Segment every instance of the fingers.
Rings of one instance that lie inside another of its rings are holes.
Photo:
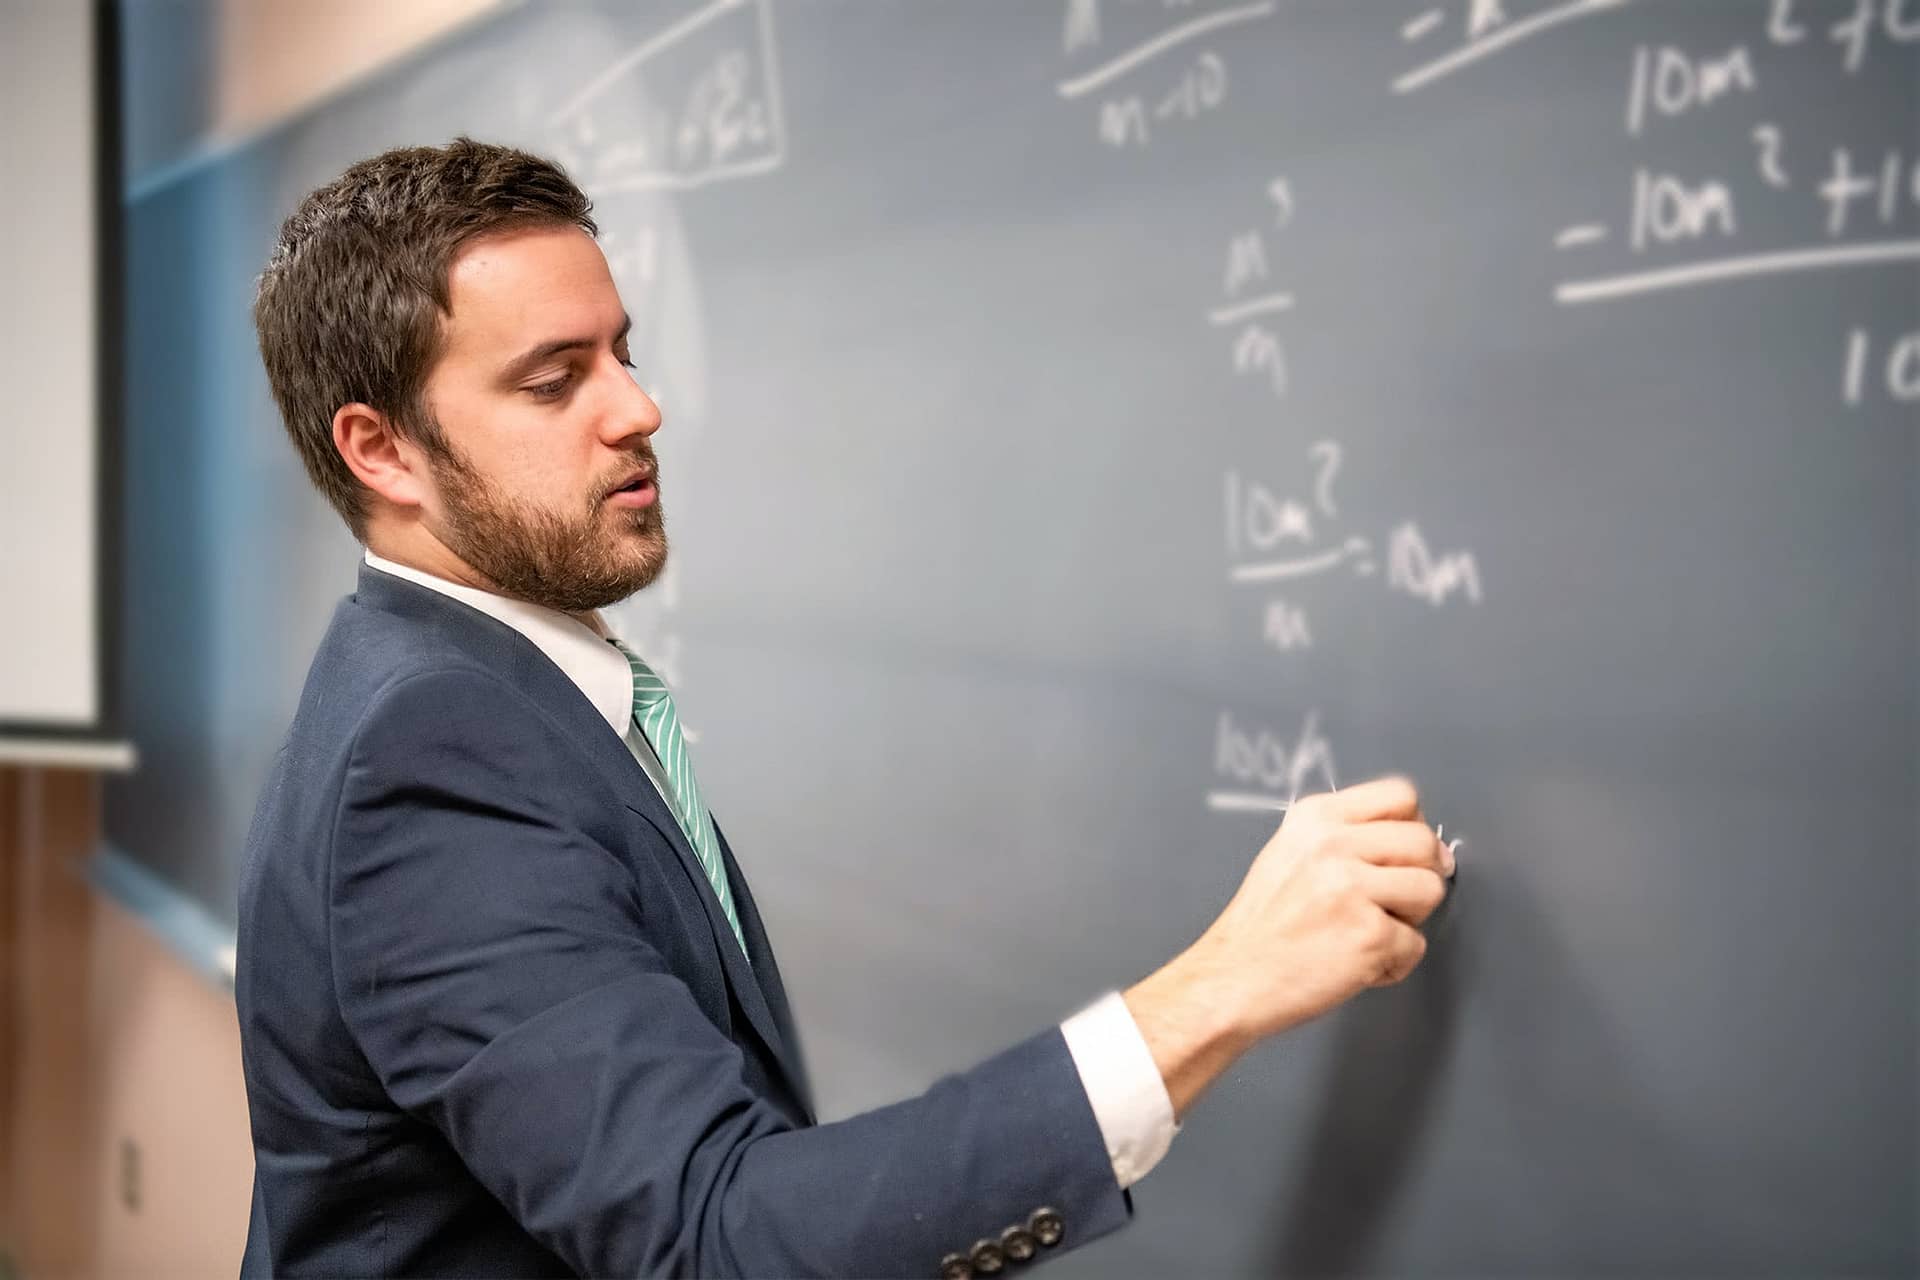
[[[1385,866],[1410,866],[1430,869],[1445,875],[1447,871],[1447,851],[1434,830],[1420,821],[1381,820],[1351,827],[1339,835],[1339,847],[1364,861]]]
[[[1392,932],[1383,953],[1379,975],[1367,984],[1372,987],[1383,987],[1396,984],[1405,979],[1421,961],[1427,951],[1427,938],[1417,929],[1396,921],[1391,924]]]
[[[1369,822],[1381,820],[1416,820],[1419,816],[1419,795],[1412,782],[1403,776],[1388,776],[1355,785],[1326,795],[1329,811],[1337,818],[1351,822]]]
[[[1418,867],[1362,865],[1359,872],[1359,885],[1363,893],[1386,912],[1405,924],[1417,928],[1423,924],[1444,899],[1447,891],[1444,879],[1435,871]]]

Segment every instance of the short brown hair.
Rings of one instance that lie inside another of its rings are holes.
[[[436,457],[448,457],[448,445],[424,403],[426,377],[443,351],[443,317],[450,316],[449,265],[463,244],[481,235],[540,225],[574,225],[597,237],[589,199],[555,163],[521,150],[462,137],[443,147],[400,147],[354,164],[339,177],[309,194],[283,223],[277,244],[257,284],[253,312],[262,360],[284,423],[311,479],[362,542],[366,533],[365,490],[332,444],[332,419],[340,405],[360,401],[387,414],[399,433]]]

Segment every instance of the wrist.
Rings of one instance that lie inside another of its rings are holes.
[[[1165,1084],[1177,1123],[1218,1075],[1242,1055],[1258,1038],[1245,1024],[1225,970],[1210,962],[1199,943],[1121,994],[1137,1024]]]

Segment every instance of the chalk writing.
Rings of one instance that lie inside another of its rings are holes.
[[[1332,746],[1319,727],[1319,711],[1309,711],[1297,734],[1289,738],[1263,728],[1245,728],[1236,723],[1231,712],[1223,711],[1217,717],[1213,771],[1218,782],[1235,784],[1231,789],[1217,788],[1209,793],[1208,804],[1214,809],[1283,810],[1311,789],[1332,791],[1338,787]]]
[[[1584,218],[1562,225],[1551,236],[1555,251],[1582,256],[1619,242],[1634,257],[1682,258],[1561,281],[1553,289],[1560,305],[1580,305],[1754,278],[1846,269],[1900,270],[1920,261],[1920,146],[1861,145],[1856,140],[1795,138],[1775,119],[1740,125],[1742,142],[1717,173],[1684,172],[1654,164],[1635,164],[1627,176],[1626,210],[1619,237],[1609,220]],[[1877,47],[1920,43],[1920,0],[1848,0],[1841,6],[1775,0],[1753,11],[1755,26],[1751,39],[1694,50],[1673,42],[1635,44],[1623,74],[1626,135],[1650,136],[1653,126],[1733,110],[1733,103],[1760,103],[1764,89],[1754,49],[1776,50],[1774,63],[1831,47],[1844,77],[1856,74]],[[1841,381],[1844,403],[1857,407],[1875,387],[1902,404],[1910,399],[1909,347],[1897,336],[1878,346],[1864,329],[1846,335]],[[1753,244],[1749,227],[1805,227],[1785,244]],[[1748,218],[1746,206],[1765,206]]]
[[[1750,93],[1758,86],[1748,49],[1740,44],[1721,56],[1696,57],[1669,45],[1650,47],[1642,44],[1635,49],[1627,106],[1627,131],[1630,136],[1641,134],[1649,110],[1660,117],[1674,117],[1704,107],[1735,93]]]
[[[1274,648],[1283,653],[1312,647],[1312,635],[1304,612],[1285,601],[1276,599],[1269,602],[1266,608],[1262,630],[1263,638]]]
[[[1634,0],[1580,0],[1548,6],[1526,7],[1497,0],[1467,0],[1460,4],[1430,8],[1400,27],[1402,41],[1413,43],[1454,30],[1460,34],[1454,49],[1393,80],[1392,90],[1399,95],[1412,92],[1495,53],[1541,35],[1571,21],[1608,10],[1622,8]]]
[[[1067,0],[1062,27],[1062,51],[1074,70],[1056,83],[1056,93],[1065,100],[1093,99],[1096,138],[1112,149],[1146,148],[1166,127],[1198,120],[1221,109],[1227,100],[1231,75],[1221,41],[1228,30],[1272,17],[1278,0],[1205,7],[1189,0]]]
[[[770,0],[714,0],[619,56],[595,74],[547,118],[555,157],[597,191],[691,189],[716,181],[775,171],[783,163],[785,143],[779,95],[777,57]]]
[[[1890,401],[1903,404],[1920,403],[1920,329],[1897,336],[1876,347],[1874,337],[1867,328],[1857,327],[1849,332],[1846,345],[1842,391],[1844,403],[1851,407],[1862,405],[1871,391],[1883,392]]]
[[[1229,345],[1231,367],[1236,374],[1253,376],[1266,383],[1277,398],[1287,393],[1289,376],[1284,344],[1268,319],[1293,310],[1293,293],[1274,287],[1269,273],[1268,232],[1284,230],[1294,217],[1294,197],[1285,177],[1276,177],[1268,182],[1265,193],[1273,209],[1271,227],[1258,226],[1233,232],[1228,238],[1223,257],[1221,299],[1205,313],[1208,325],[1234,330]]]

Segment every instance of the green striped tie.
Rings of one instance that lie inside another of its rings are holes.
[[[632,674],[634,695],[633,716],[646,736],[666,774],[671,793],[670,802],[678,822],[705,871],[745,956],[747,950],[712,823],[702,800],[671,697],[661,678],[617,638],[608,640],[625,656]]]

